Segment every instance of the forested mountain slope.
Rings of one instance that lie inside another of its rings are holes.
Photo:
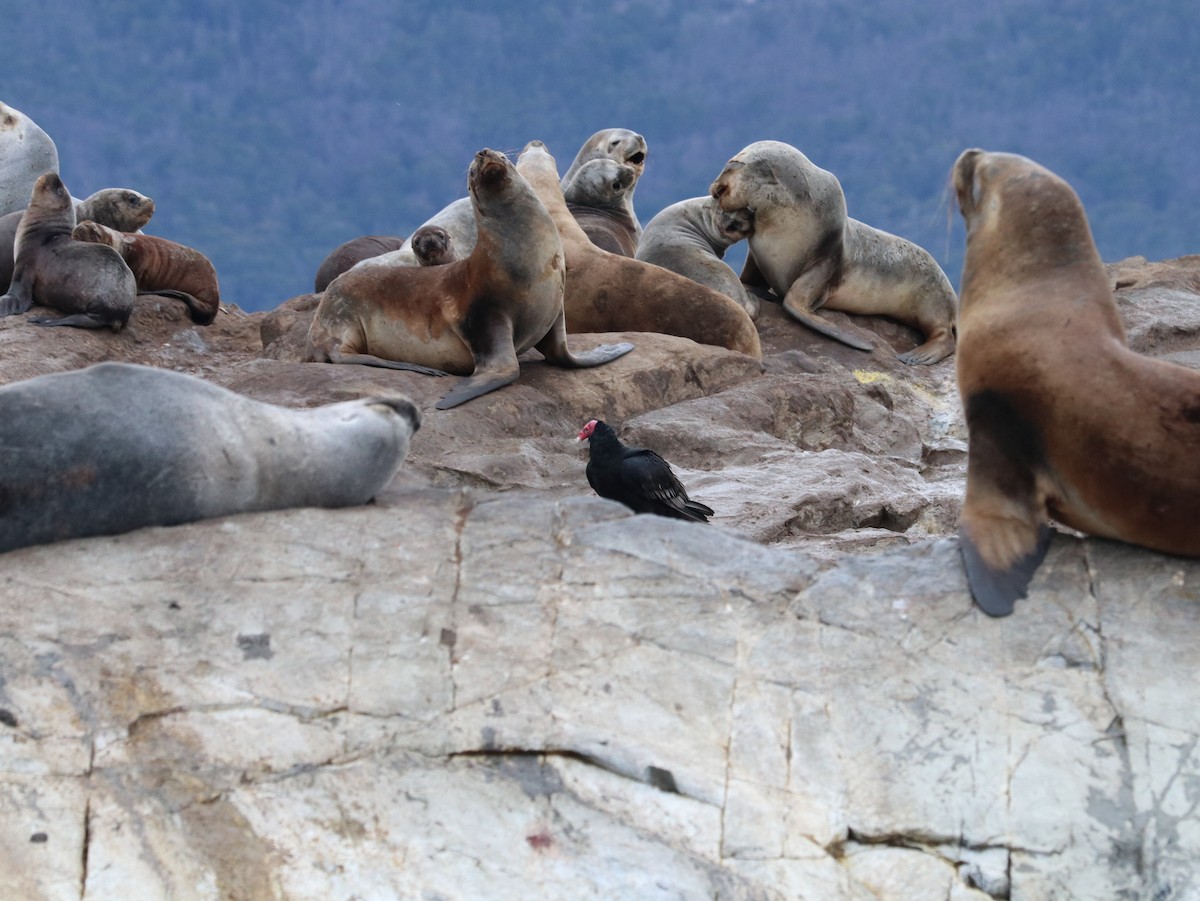
[[[132,186],[155,197],[159,208],[149,231],[201,248],[216,262],[226,300],[260,310],[307,289],[325,252],[354,235],[407,233],[464,190],[471,155],[484,145],[514,152],[534,137],[546,141],[564,170],[581,142],[597,129],[620,125],[646,134],[651,156],[635,200],[642,221],[673,201],[703,193],[728,157],[755,139],[791,142],[842,180],[852,216],[924,244],[957,281],[963,237],[946,190],[948,169],[961,148],[974,145],[1027,153],[1069,179],[1082,195],[1106,260],[1138,253],[1157,259],[1200,251],[1200,68],[1193,60],[1200,38],[1200,11],[1191,0],[1165,0],[1152,6],[1086,2],[878,3],[679,0],[619,0],[571,6],[537,3],[425,4],[389,0],[216,2],[113,0],[98,8],[74,0],[52,5],[10,4],[3,17],[10,40],[0,98],[29,115],[57,140],[65,181],[78,197],[107,186]]]

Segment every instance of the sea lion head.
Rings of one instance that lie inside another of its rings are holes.
[[[634,170],[634,183],[643,174],[648,151],[648,147],[644,137],[628,129],[614,128],[597,133],[592,140],[602,143],[602,151],[607,158],[624,163]]]
[[[591,160],[581,166],[564,191],[564,196],[568,203],[603,208],[620,206],[636,184],[638,175],[635,167],[606,158]]]
[[[121,237],[119,233],[101,224],[91,220],[86,220],[76,225],[71,236],[76,240],[88,243],[103,244],[117,248]]]
[[[749,237],[753,232],[753,213],[747,209],[728,211],[717,208],[715,219],[720,235],[729,240],[731,244]]]
[[[515,170],[512,164],[503,153],[486,148],[477,152],[471,164],[468,174],[468,189],[477,206],[485,197],[502,193],[504,189],[512,180]]]
[[[125,188],[108,188],[94,193],[77,206],[77,217],[82,221],[90,219],[124,232],[135,232],[147,224],[155,213],[155,205],[152,199],[134,190]]]
[[[424,225],[411,235],[411,246],[420,263],[425,266],[442,265],[454,261],[457,257],[450,234],[444,229],[435,225]]]
[[[31,196],[30,207],[36,207],[40,210],[48,212],[64,211],[69,209],[73,210],[73,203],[69,192],[63,183],[58,173],[51,171],[40,176],[35,183]]]
[[[817,167],[800,151],[788,144],[777,141],[760,141],[749,145],[729,160],[722,172],[710,187],[710,193],[725,211],[748,210],[753,214],[760,207],[793,205],[810,203],[814,195],[814,177],[830,175]]]
[[[1067,181],[1032,160],[1016,154],[992,152],[975,148],[964,151],[953,164],[952,179],[967,231],[967,250],[964,260],[963,291],[976,276],[986,273],[990,278],[1024,282],[1056,267],[1083,265],[1102,268],[1082,203]]]

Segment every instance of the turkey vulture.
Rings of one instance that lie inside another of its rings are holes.
[[[691,500],[665,460],[651,450],[625,446],[617,437],[612,428],[602,421],[590,420],[579,433],[578,440],[589,439],[589,461],[586,470],[588,482],[600,497],[619,501],[637,513],[649,513],[705,523],[715,512],[704,504]]]

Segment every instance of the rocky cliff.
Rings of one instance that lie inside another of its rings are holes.
[[[416,399],[426,416],[399,477],[367,508],[258,514],[31,548],[3,555],[0,585],[0,866],[12,898],[455,898],[986,899],[1200,898],[1200,708],[1191,684],[1200,665],[1200,563],[1061,533],[1013,617],[991,621],[970,604],[953,533],[964,484],[965,436],[952,363],[908,368],[894,358],[917,338],[896,324],[870,323],[887,341],[866,355],[806,332],[768,304],[759,319],[765,362],[662,335],[625,335],[638,349],[607,367],[566,373],[528,356],[517,384],[448,412],[431,408],[445,384],[417,374],[296,362],[305,304],[296,300],[268,317],[225,309],[210,328],[195,328],[177,302],[144,298],[123,334],[37,329],[18,317],[0,320],[0,383],[114,358],[188,371],[262,400],[302,407],[396,388]],[[690,493],[718,511],[709,527],[635,515],[590,493],[576,431],[593,416],[668,457]],[[1193,365],[1200,361],[1200,257],[1153,264],[1131,259],[1111,267],[1133,347]]]

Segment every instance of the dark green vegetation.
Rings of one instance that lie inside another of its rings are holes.
[[[789,141],[841,179],[852,216],[927,246],[957,282],[963,232],[945,187],[952,160],[967,145],[1026,153],[1066,177],[1082,195],[1105,259],[1141,254],[1155,260],[1200,251],[1200,65],[1200,8],[1191,0],[1138,4],[1068,0],[1053,4],[1001,0],[991,3],[812,0],[595,0],[587,5],[530,2],[482,4],[422,4],[393,0],[210,2],[119,0],[100,3],[8,4],[2,18],[8,40],[0,98],[36,120],[58,143],[64,180],[77,197],[107,186],[130,186],[155,197],[159,209],[148,231],[202,249],[217,265],[226,301],[263,310],[307,289],[325,252],[360,233],[406,234],[465,190],[465,169],[479,147],[518,151],[529,139],[544,139],[564,171],[582,141],[599,128],[626,126],[646,135],[651,155],[635,201],[642,222],[670,202],[703,193],[726,159],[753,140]]]

